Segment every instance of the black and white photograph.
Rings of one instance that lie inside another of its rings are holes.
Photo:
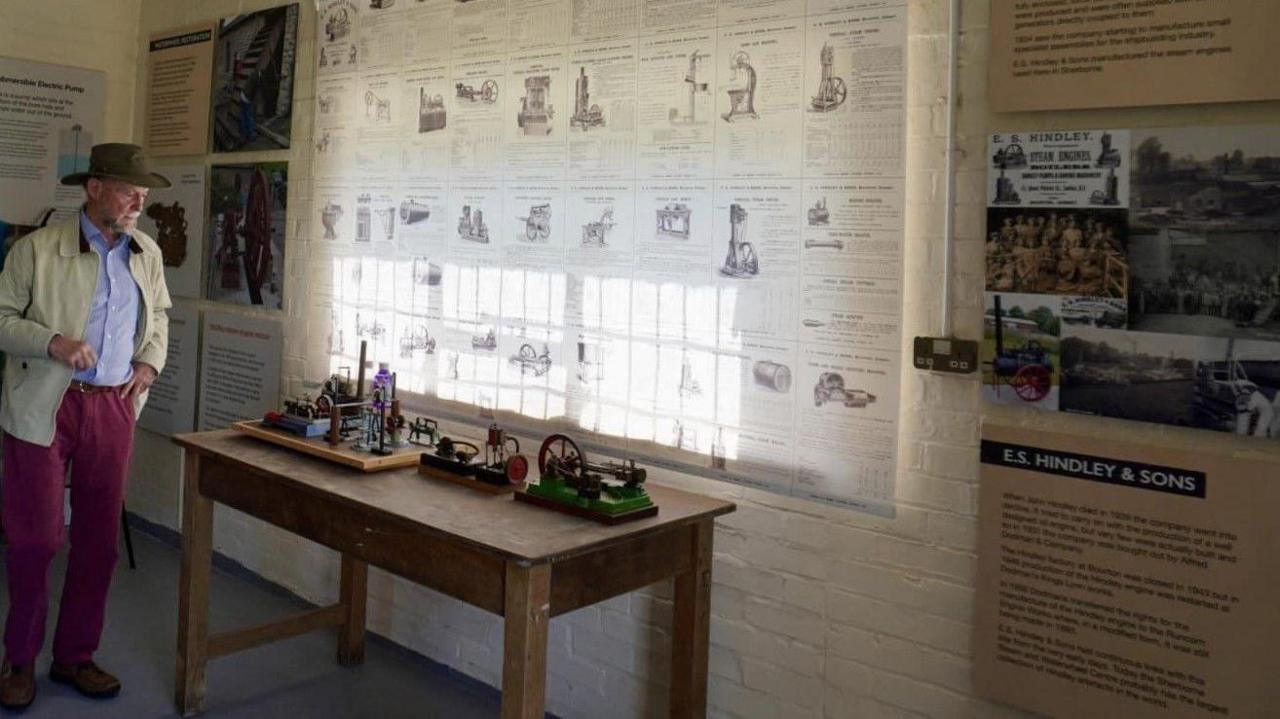
[[[1138,330],[1195,335],[1280,340],[1280,127],[1244,127],[1240,128],[1190,128],[1150,131],[1135,137],[1131,221],[1130,260],[1134,276],[1130,294],[1130,327]]]
[[[288,149],[290,145],[299,5],[295,4],[224,18],[219,22],[217,52],[214,71],[213,126],[214,152],[225,152]]]
[[[1223,359],[1226,343],[1221,340],[1175,335],[1068,327],[1061,342],[1061,355],[1063,371],[1060,407],[1064,411],[1183,426],[1196,426],[1197,367]]]
[[[1128,294],[1130,272],[1126,256],[1128,239],[1128,218],[1125,210],[1085,209],[1031,209],[996,207],[987,210],[986,287],[987,291],[1125,298]]]
[[[1104,329],[1126,329],[1128,316],[1127,303],[1124,299],[1107,297],[1063,297],[1061,315],[1063,323],[1067,325],[1089,327]]]
[[[1229,339],[1216,341],[1217,354],[1196,363],[1193,405],[1193,421],[1198,427],[1260,438],[1280,439],[1280,344],[1254,341]]]

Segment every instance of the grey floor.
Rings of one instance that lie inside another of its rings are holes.
[[[208,668],[205,718],[310,718],[495,717],[500,713],[498,692],[370,635],[365,664],[347,669],[335,663],[335,632],[320,631],[211,661]],[[20,715],[34,719],[49,717],[114,717],[134,719],[177,716],[172,699],[174,692],[178,571],[180,557],[176,548],[135,528],[133,533],[138,569],[129,570],[123,551],[112,587],[103,641],[95,660],[122,680],[123,690],[118,698],[97,701],[84,698],[68,687],[53,683],[47,678],[51,643],[66,554],[60,553],[51,572],[51,605],[45,650],[37,663],[38,688],[35,703]],[[210,623],[214,631],[247,626],[276,618],[306,607],[299,599],[255,581],[214,568]],[[7,608],[7,586],[0,580],[0,607]]]

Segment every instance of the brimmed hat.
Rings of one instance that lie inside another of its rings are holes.
[[[61,185],[83,185],[89,178],[106,178],[115,179],[138,187],[155,188],[171,188],[171,182],[164,176],[151,172],[149,162],[140,146],[126,143],[104,143],[92,147],[88,171],[73,173],[61,178]]]

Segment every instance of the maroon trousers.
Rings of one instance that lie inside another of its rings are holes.
[[[54,442],[47,448],[4,434],[3,521],[7,544],[6,561],[10,603],[4,634],[6,657],[13,664],[31,664],[42,649],[49,601],[47,582],[49,564],[63,542],[64,485],[70,465],[71,509],[70,549],[53,648],[54,661],[61,663],[87,662],[97,649],[103,626],[108,589],[117,560],[121,510],[133,444],[134,422],[132,402],[115,391],[84,393],[69,388],[57,412]]]

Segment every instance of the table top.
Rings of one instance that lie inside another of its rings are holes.
[[[185,448],[247,470],[245,481],[263,478],[290,486],[301,492],[322,493],[375,515],[380,513],[419,525],[425,531],[436,532],[507,558],[537,563],[564,559],[650,533],[732,512],[736,508],[733,503],[651,483],[644,486],[660,510],[656,516],[611,526],[514,501],[511,495],[492,495],[422,476],[413,468],[365,473],[304,455],[230,430],[175,435],[172,441]]]

